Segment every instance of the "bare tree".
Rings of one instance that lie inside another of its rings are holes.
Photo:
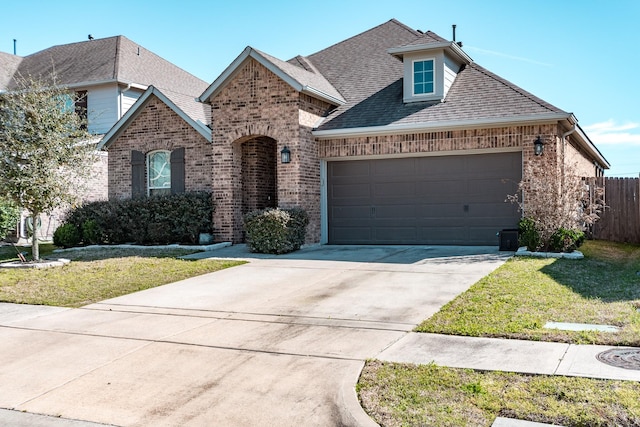
[[[576,163],[569,163],[551,167],[543,162],[528,162],[525,167],[524,176],[529,177],[518,184],[519,192],[513,195],[507,196],[508,200],[517,204],[524,217],[532,221],[539,238],[536,248],[529,247],[530,250],[548,250],[553,235],[560,229],[585,231],[600,218],[601,213],[605,207],[604,198],[604,188],[597,186],[595,180],[590,180],[579,175]]]
[[[76,94],[56,85],[32,79],[21,78],[17,81],[19,89],[14,91],[0,94],[0,192],[30,213],[34,224],[34,231],[32,241],[32,253],[34,261],[40,261],[38,240],[35,229],[42,213],[49,213],[55,208],[75,202],[81,188],[83,179],[89,172],[95,157],[95,143],[91,143],[84,119],[75,112]]]

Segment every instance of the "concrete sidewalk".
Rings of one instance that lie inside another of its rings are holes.
[[[438,365],[459,368],[465,368],[534,374],[572,376],[605,379],[640,381],[640,370],[627,369],[608,365],[595,358],[601,352],[618,347],[594,345],[582,345],[534,341],[453,336],[411,332],[375,357],[379,360],[402,363],[425,364],[433,362]]]

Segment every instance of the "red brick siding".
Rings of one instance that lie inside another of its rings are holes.
[[[212,159],[213,155],[211,145],[204,137],[166,105],[154,96],[140,113],[115,141],[108,147],[109,159],[109,188],[108,193],[109,199],[131,198],[131,151],[136,150],[145,153],[157,150],[173,150],[181,147],[185,147],[185,191],[210,191],[212,187],[213,176]]]
[[[330,105],[299,93],[255,60],[249,59],[211,101],[213,130],[212,134],[216,180],[214,188],[214,196],[217,206],[214,222],[215,232],[222,239],[237,242],[242,241],[242,213],[248,209],[243,204],[242,144],[265,136],[276,141],[277,202],[280,207],[301,207],[307,211],[311,219],[307,235],[307,242],[318,242],[320,237],[320,205],[319,160],[317,156],[317,145],[310,133],[312,125]],[[286,145],[291,151],[291,164],[281,164],[279,153]]]

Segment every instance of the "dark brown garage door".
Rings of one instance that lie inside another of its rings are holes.
[[[330,244],[440,244],[463,245],[499,245],[496,233],[503,229],[516,228],[520,216],[516,206],[505,201],[508,194],[514,194],[521,177],[521,153],[488,154],[329,162],[327,167],[328,183],[328,239]]]

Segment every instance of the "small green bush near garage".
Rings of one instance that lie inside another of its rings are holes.
[[[306,227],[309,221],[307,213],[303,210],[299,208],[284,209],[276,208],[269,208],[265,209],[253,211],[245,215],[244,222],[247,246],[251,252],[274,254],[283,254],[298,250],[304,244],[306,231]]]

